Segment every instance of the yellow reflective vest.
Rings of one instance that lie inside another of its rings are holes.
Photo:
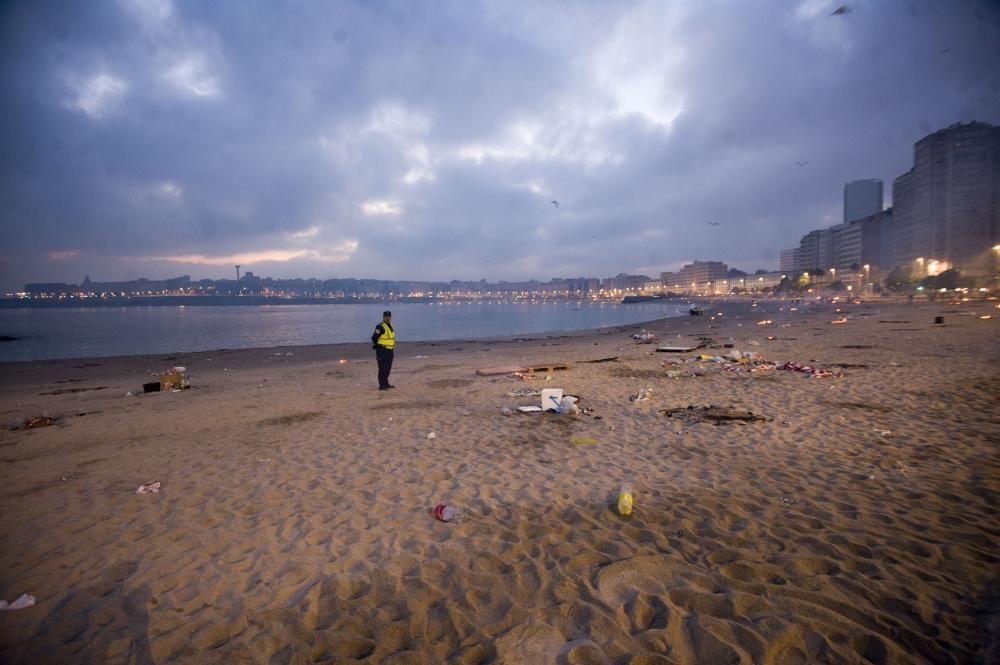
[[[385,324],[384,321],[381,325],[383,331],[381,335],[378,339],[378,345],[390,350],[394,349],[395,341],[394,331],[391,326],[391,324]]]

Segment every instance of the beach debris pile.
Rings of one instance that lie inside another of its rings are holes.
[[[135,494],[158,493],[162,485],[162,481],[153,481],[142,484],[136,489]]]
[[[690,405],[686,407],[663,409],[659,411],[668,417],[675,418],[687,423],[710,422],[715,425],[737,422],[747,423],[756,422],[766,422],[772,420],[771,418],[748,411],[712,405],[704,406]]]
[[[36,602],[36,598],[30,594],[24,593],[13,601],[9,602],[5,600],[0,600],[0,610],[15,610],[24,609],[33,606]]]
[[[754,373],[775,370],[793,371],[806,374],[813,378],[840,377],[844,374],[838,371],[813,367],[793,362],[780,363],[773,361],[765,360],[759,352],[753,351],[741,351],[734,348],[724,355],[699,354],[685,362],[712,363],[717,364],[723,371]],[[678,363],[661,362],[661,366],[668,370],[667,375],[671,378],[682,375],[677,369]]]
[[[657,336],[653,333],[644,330],[640,333],[632,334],[632,338],[636,344],[650,344],[657,340]]]
[[[51,426],[55,424],[56,420],[47,416],[34,416],[26,419],[23,423],[23,429],[33,429],[43,427]]]
[[[653,388],[648,388],[639,391],[630,396],[629,399],[630,402],[637,402],[648,401],[652,396]]]

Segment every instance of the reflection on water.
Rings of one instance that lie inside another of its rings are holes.
[[[348,304],[338,305],[224,306],[20,309],[0,310],[0,337],[15,337],[14,341],[0,341],[0,361],[33,360],[126,355],[351,342],[367,342],[385,307],[381,304]],[[400,341],[464,339],[598,328],[637,322],[686,313],[688,306],[677,303],[657,302],[631,304],[578,302],[556,302],[548,303],[469,303],[391,304]]]

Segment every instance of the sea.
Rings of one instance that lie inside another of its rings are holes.
[[[605,328],[688,314],[690,302],[659,300],[629,304],[585,301],[518,303],[474,302],[277,305],[0,308],[0,362],[102,357],[249,348],[367,342],[384,309],[391,307],[398,343],[519,336]]]

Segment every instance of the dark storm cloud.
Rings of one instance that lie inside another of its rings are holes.
[[[10,290],[27,281],[190,274],[194,277],[228,275],[234,262],[270,275],[513,279],[671,269],[694,258],[721,259],[744,268],[774,267],[779,249],[794,245],[804,232],[839,221],[843,183],[873,176],[890,181],[909,167],[913,141],[953,122],[976,119],[997,123],[1000,104],[1000,20],[995,5],[984,2],[857,2],[848,14],[833,16],[834,2],[702,3],[409,3],[213,3],[125,0],[101,3],[6,3],[0,11],[0,144],[1,286]]]

